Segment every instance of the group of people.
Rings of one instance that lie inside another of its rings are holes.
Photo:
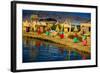
[[[87,37],[88,36],[84,35],[82,37],[82,44],[83,46],[87,46]],[[75,43],[79,42],[78,36],[76,32],[74,35],[73,42]]]

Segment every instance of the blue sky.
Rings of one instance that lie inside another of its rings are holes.
[[[71,18],[72,22],[73,23],[78,24],[83,21],[91,21],[91,14],[90,13],[86,13],[74,12],[63,12],[49,11],[43,11],[29,10],[23,10],[23,19],[27,18],[25,17],[30,18],[31,15],[38,15],[40,19],[43,18],[53,18],[59,21],[63,21],[62,22],[69,18]]]

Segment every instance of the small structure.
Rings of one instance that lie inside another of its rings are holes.
[[[38,15],[34,15],[34,14],[30,16],[31,23],[30,27],[31,25],[30,29],[33,33],[34,32],[37,30],[36,24],[37,26],[38,21],[38,17],[39,19]]]
[[[80,24],[81,32],[84,34],[90,33],[91,29],[91,23],[89,22],[87,23],[82,23]]]
[[[38,21],[36,26],[38,30],[39,29],[42,31],[40,32],[45,32],[46,24],[47,23],[43,22]]]
[[[57,22],[55,19],[51,18],[47,18],[43,19],[39,19],[39,23],[40,25],[39,26],[43,28],[43,32],[50,30],[53,25]]]
[[[74,27],[74,32],[78,32],[78,29],[76,25]]]
[[[81,25],[81,31],[84,30],[89,31],[90,33],[91,29],[91,23],[90,22],[86,23],[81,23],[80,27]]]
[[[60,31],[59,24],[57,24],[55,31],[59,33]]]
[[[35,32],[37,28],[36,27],[37,22],[36,21],[32,21],[31,24],[31,30]]]
[[[63,24],[64,29],[64,33],[71,32],[72,24],[71,26],[71,21],[68,19],[66,19]]]
[[[71,27],[72,26],[66,23],[64,25],[64,33],[71,32],[70,29]]]
[[[25,20],[25,22],[24,20],[22,24],[24,25],[22,25],[23,29],[22,29],[24,32],[29,31],[30,25],[29,21],[27,20]]]

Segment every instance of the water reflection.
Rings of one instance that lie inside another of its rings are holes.
[[[57,47],[57,44],[52,43],[45,41],[36,39],[28,38],[24,38],[23,41],[23,60],[24,64],[26,62],[38,62],[53,61],[57,61],[72,60],[84,60],[82,59],[86,60],[84,59],[90,59],[90,55],[89,54],[85,54],[74,50],[70,50],[66,48],[60,46],[58,45]]]

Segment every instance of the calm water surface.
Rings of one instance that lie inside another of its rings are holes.
[[[38,62],[53,61],[62,61],[66,60],[64,61],[71,60],[83,60],[90,59],[90,54],[87,54],[73,50],[69,50],[68,48],[61,47],[61,46],[54,43],[50,43],[50,42],[37,39],[29,38],[24,38],[23,41],[23,61],[24,63],[29,62]]]

